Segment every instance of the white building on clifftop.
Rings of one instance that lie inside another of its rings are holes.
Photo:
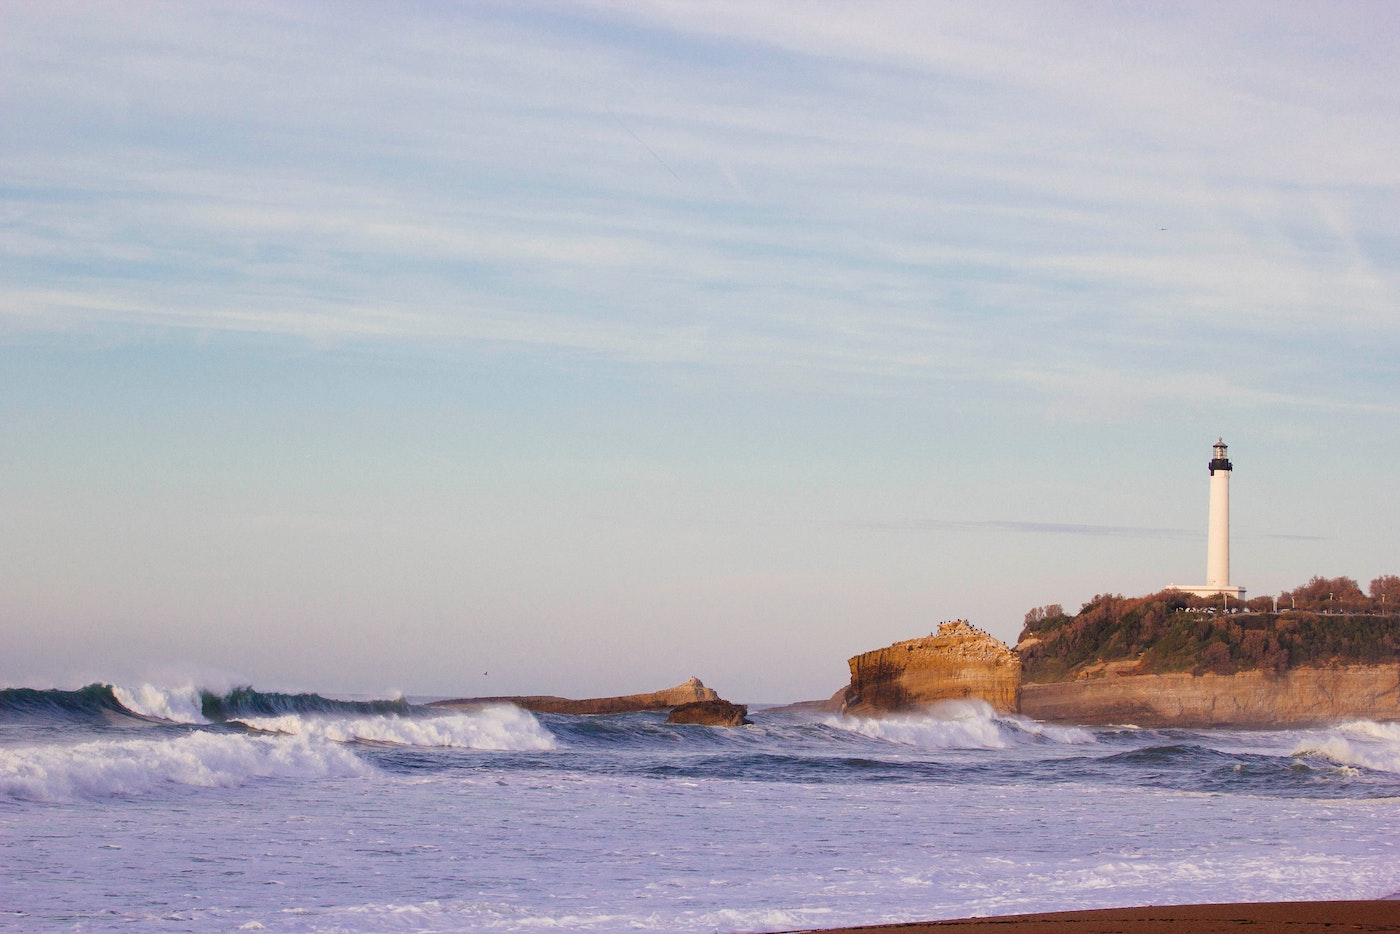
[[[1208,464],[1210,475],[1206,581],[1205,585],[1169,585],[1174,589],[1200,596],[1225,595],[1243,601],[1246,592],[1245,588],[1230,585],[1229,536],[1229,487],[1232,465],[1228,458],[1227,447],[1222,438],[1213,445],[1212,457]]]

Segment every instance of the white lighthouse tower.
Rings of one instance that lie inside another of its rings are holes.
[[[1232,469],[1227,447],[1222,438],[1213,445],[1211,461],[1207,464],[1210,473],[1206,581],[1203,586],[1172,586],[1177,589],[1200,596],[1213,596],[1222,594],[1244,600],[1245,588],[1230,585],[1229,531],[1229,485]]]
[[[1229,589],[1229,484],[1232,467],[1227,455],[1227,446],[1221,437],[1213,447],[1211,460],[1208,465],[1210,474],[1206,582],[1206,587],[1222,591]]]

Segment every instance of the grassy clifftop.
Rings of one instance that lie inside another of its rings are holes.
[[[1028,613],[1018,646],[1025,682],[1045,683],[1072,680],[1088,669],[1115,662],[1136,673],[1192,672],[1229,674],[1249,670],[1280,672],[1293,668],[1348,664],[1379,664],[1400,662],[1400,614],[1376,612],[1369,606],[1363,612],[1333,613],[1305,610],[1231,612],[1218,601],[1203,600],[1177,591],[1165,591],[1143,597],[1097,596],[1072,617],[1057,606],[1039,608]]]

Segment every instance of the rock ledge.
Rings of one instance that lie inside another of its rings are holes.
[[[465,698],[433,702],[432,706],[451,708],[475,708],[490,704],[511,704],[534,712],[582,715],[610,714],[665,710],[696,702],[721,700],[714,690],[704,686],[698,678],[692,677],[681,685],[652,693],[575,700],[553,696],[502,696]]]

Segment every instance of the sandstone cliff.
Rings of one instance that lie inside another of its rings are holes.
[[[694,677],[675,687],[651,693],[577,700],[552,696],[507,696],[466,698],[433,702],[432,706],[452,708],[473,708],[492,703],[509,703],[535,712],[586,715],[627,713],[631,712],[665,710],[700,701],[720,700],[719,695],[713,690],[704,686],[698,678]]]
[[[946,700],[980,699],[1000,712],[1015,712],[1019,705],[1021,664],[1018,656],[1003,643],[963,620],[941,623],[937,634],[902,642],[848,659],[852,678],[848,687],[833,698],[843,712],[861,715],[876,715],[906,710]]]
[[[1207,673],[1119,674],[1110,666],[1093,676],[1065,682],[1022,685],[1020,712],[1035,719],[1083,724],[1133,724],[1144,727],[1276,727],[1314,725],[1348,719],[1400,720],[1400,665],[1388,665],[1290,669],[1279,674],[1251,670],[1229,675]]]

